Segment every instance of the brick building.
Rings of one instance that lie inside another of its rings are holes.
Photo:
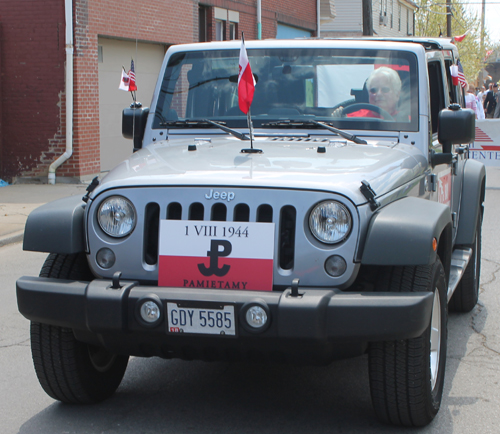
[[[123,0],[117,1],[107,0],[0,0],[0,179],[10,181],[22,178],[39,178],[45,182],[51,164],[66,151],[66,80],[67,53],[72,50],[73,102],[71,156],[56,169],[57,180],[89,179],[102,171],[109,169],[132,152],[132,143],[121,138],[121,110],[131,103],[131,95],[118,89],[122,65],[129,70],[131,57],[135,61],[138,89],[138,99],[149,105],[156,78],[165,50],[172,44],[239,38],[243,30],[247,40],[258,38],[260,30],[262,39],[299,34],[315,36],[317,28],[317,0],[266,0],[261,2],[261,26],[257,26],[257,0],[208,0],[201,2],[194,0]],[[70,37],[66,36],[66,13],[68,9],[72,17]]]

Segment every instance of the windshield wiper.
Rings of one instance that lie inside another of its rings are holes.
[[[208,124],[210,123],[206,120],[193,120],[188,119],[184,120],[165,120],[160,123],[160,126],[175,127],[177,126],[182,127],[195,127]]]
[[[241,140],[250,140],[250,138],[243,133],[227,127],[220,123],[216,122],[207,119],[203,121],[213,125],[230,134],[231,134]]]
[[[185,120],[167,120],[161,123],[160,126],[174,127],[178,126],[189,127],[206,126],[211,125],[215,126],[228,133],[231,134],[241,140],[250,140],[250,138],[243,133],[230,128],[226,127],[223,122],[216,122],[208,119],[198,120],[193,120],[187,119]]]
[[[366,141],[337,128],[330,125],[325,122],[321,122],[313,120],[305,120],[307,121],[299,120],[280,120],[282,121],[271,122],[262,124],[263,127],[272,126],[291,126],[291,127],[308,125],[313,124],[321,127],[333,132],[342,137],[355,143],[360,144],[367,144]]]
[[[367,144],[367,142],[366,141],[348,133],[344,132],[344,131],[330,125],[325,122],[321,122],[313,120],[309,121],[315,124],[322,126],[328,130],[333,132],[348,140],[355,142],[353,143],[362,144]]]

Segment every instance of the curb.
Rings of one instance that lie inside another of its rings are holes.
[[[23,241],[24,235],[24,231],[19,231],[0,237],[0,247],[2,247],[11,244]]]

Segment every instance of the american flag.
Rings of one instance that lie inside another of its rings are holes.
[[[135,91],[137,91],[136,81],[135,79],[135,75],[134,62],[132,58],[131,63],[131,67],[128,73],[129,78],[130,80],[129,85],[129,89],[128,89],[130,92]]]
[[[463,68],[460,61],[458,59],[457,63],[458,69],[458,77],[459,83],[461,86],[462,87],[466,87],[467,85],[467,84],[464,73]],[[134,82],[135,84],[135,81]]]

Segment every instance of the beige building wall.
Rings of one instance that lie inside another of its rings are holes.
[[[122,110],[130,106],[133,100],[130,92],[126,92],[118,88],[120,83],[122,67],[129,71],[132,57],[134,59],[137,88],[137,101],[141,102],[145,107],[149,107],[165,52],[165,47],[161,44],[140,43],[100,37],[98,41],[99,51],[98,69],[99,81],[99,104],[100,150],[101,171],[108,171],[132,154],[133,146],[132,140],[124,139],[121,132]]]

